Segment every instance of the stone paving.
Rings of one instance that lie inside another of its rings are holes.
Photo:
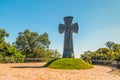
[[[120,80],[120,75],[115,74],[110,72],[111,70],[111,68],[110,67],[100,66],[94,66],[94,68],[93,69],[81,70],[64,70],[52,69],[41,67],[46,63],[13,63],[7,64],[7,63],[5,64],[0,64],[0,80]]]

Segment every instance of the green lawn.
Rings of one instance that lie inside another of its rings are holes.
[[[46,64],[43,66],[45,67],[57,69],[81,69],[79,70],[84,69],[89,69],[94,67],[90,64],[86,62],[81,59],[76,58],[78,59],[74,58],[57,58],[59,59],[54,59],[50,61]]]

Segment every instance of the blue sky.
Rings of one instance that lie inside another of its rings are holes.
[[[101,47],[105,47],[105,42],[109,41],[113,41],[120,44],[120,0],[0,0],[0,28],[5,28],[10,35],[9,38],[6,38],[7,43],[8,42],[14,42],[17,36],[18,36],[18,32],[22,32],[26,29],[28,28],[30,31],[37,32],[40,34],[47,32],[51,41],[50,49],[56,49],[62,54],[63,47],[64,35],[59,34],[58,29],[59,22],[60,23],[64,23],[63,18],[63,17],[68,16],[74,16],[73,23],[76,22],[79,24],[79,33],[77,34],[73,34],[74,48],[75,56],[78,57],[79,57],[82,52],[89,50],[93,50],[93,51]]]

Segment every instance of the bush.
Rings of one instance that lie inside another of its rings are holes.
[[[3,63],[17,63],[24,62],[24,60],[25,56],[19,52],[15,46],[10,46],[6,47],[6,48],[4,52],[0,52],[0,62]]]

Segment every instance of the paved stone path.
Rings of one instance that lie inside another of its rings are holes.
[[[110,67],[100,66],[94,66],[94,68],[93,69],[81,70],[63,70],[53,69],[45,68],[41,67],[46,63],[13,63],[9,64],[0,64],[0,80],[120,80],[120,75],[115,75],[117,74],[110,73],[111,69]]]

